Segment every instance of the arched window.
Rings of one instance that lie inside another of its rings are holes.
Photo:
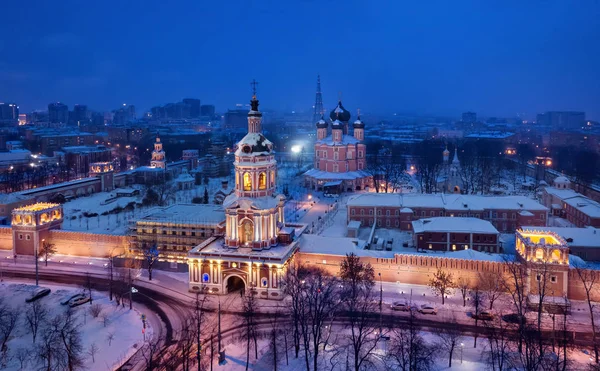
[[[538,248],[535,253],[535,256],[537,260],[543,260],[544,258],[544,250],[540,248]]]
[[[263,172],[259,174],[258,182],[259,184],[259,189],[262,190],[266,189],[267,185],[266,182],[267,184],[266,174]]]
[[[244,173],[243,178],[243,187],[244,191],[251,191],[252,189],[252,182],[250,173]]]
[[[555,263],[556,262],[560,261],[561,254],[559,250],[558,249],[554,249],[552,252],[552,259]]]
[[[208,273],[204,273],[202,276],[202,281],[205,282],[205,283],[210,281],[210,277]]]

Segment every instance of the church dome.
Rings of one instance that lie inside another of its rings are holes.
[[[249,133],[237,143],[236,147],[235,156],[253,156],[268,155],[273,152],[273,144],[260,133]]]
[[[341,121],[336,119],[332,124],[332,129],[334,130],[336,129],[343,130],[344,125]]]
[[[360,114],[359,114],[356,121],[353,123],[353,127],[356,129],[364,129],[365,125],[363,121],[360,118]]]
[[[338,120],[343,122],[347,122],[350,120],[351,116],[350,112],[345,109],[342,104],[341,100],[340,100],[335,108],[331,111],[330,116],[331,121]]]
[[[325,121],[323,117],[321,117],[321,118],[316,124],[317,128],[326,128],[328,127],[328,123]]]

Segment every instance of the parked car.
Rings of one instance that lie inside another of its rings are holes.
[[[408,311],[411,309],[410,305],[407,304],[403,302],[395,302],[391,305],[391,309],[397,311]]]
[[[90,297],[86,296],[82,296],[74,299],[69,302],[69,306],[71,307],[75,307],[86,303],[90,301],[91,300]]]
[[[481,311],[477,314],[473,314],[471,318],[481,320],[485,321],[492,320],[494,319],[494,314],[488,311]]]
[[[27,298],[26,301],[28,303],[32,302],[50,294],[51,290],[49,288],[45,288],[39,287],[41,288],[38,288],[33,292],[31,297]]]
[[[523,325],[524,324],[527,322],[526,317],[517,313],[511,313],[513,314],[509,314],[502,316],[502,318],[503,320],[509,323],[519,324],[520,321]]]
[[[85,294],[81,293],[78,293],[67,297],[60,302],[61,305],[66,305],[70,303],[71,301],[80,297],[85,297]]]
[[[430,305],[425,304],[421,306],[418,311],[423,314],[430,314],[437,315],[437,309],[434,307]]]

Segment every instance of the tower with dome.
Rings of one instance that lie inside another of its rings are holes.
[[[277,167],[273,145],[262,133],[262,113],[258,110],[259,102],[254,88],[248,119],[248,133],[236,144],[234,153],[235,183],[234,191],[224,199],[223,206],[225,217],[223,234],[211,237],[193,249],[188,253],[189,281],[189,289],[193,292],[201,291],[216,294],[221,294],[239,290],[249,290],[263,298],[282,299],[280,281],[288,263],[298,248],[297,239],[307,226],[303,225],[286,225],[284,217],[285,196],[276,194],[276,177]]]
[[[349,132],[350,112],[344,108],[341,99],[329,115],[329,123],[322,117],[316,122],[317,138],[314,148],[315,155],[313,168],[304,174],[304,183],[307,188],[320,191],[336,187],[340,191],[351,191],[366,189],[372,186],[373,182],[372,176],[366,170],[366,146],[364,142],[364,131],[365,125],[358,112],[357,120],[352,124],[352,136]]]

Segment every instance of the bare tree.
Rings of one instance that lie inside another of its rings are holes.
[[[91,343],[89,347],[87,353],[92,359],[92,362],[95,363],[95,356],[99,350],[99,347],[95,344],[97,343]]]
[[[19,368],[20,370],[24,370],[28,367],[27,366],[32,359],[31,352],[31,350],[26,348],[18,348],[16,352],[15,353],[15,357],[19,363]]]
[[[501,371],[513,369],[511,357],[511,343],[509,329],[506,323],[498,316],[493,322],[491,321],[484,322],[486,337],[488,341],[488,348],[485,354],[488,367],[493,371]]]
[[[303,329],[303,340],[306,359],[307,371],[310,371],[310,367],[309,358],[312,358],[312,369],[316,371],[318,368],[318,364],[320,349],[325,346],[331,334],[331,325],[339,300],[338,282],[337,278],[330,275],[320,268],[312,268],[310,273],[305,277],[303,288],[303,298],[301,301],[303,307],[301,321]],[[309,356],[312,349],[312,357]]]
[[[89,312],[92,317],[94,318],[98,318],[102,312],[103,310],[103,308],[101,304],[95,303],[97,304],[93,304],[89,309]]]
[[[82,354],[83,352],[83,348],[80,330],[74,314],[69,308],[65,314],[57,316],[55,321],[52,322],[53,329],[57,334],[64,356],[68,370],[72,371],[82,366],[83,362]]]
[[[361,262],[359,257],[352,253],[347,255],[341,263],[340,272],[340,277],[342,281],[341,297],[342,303],[342,307],[345,312],[348,322],[348,327],[350,330],[350,343],[353,355],[353,363],[355,371],[363,368],[363,364],[369,363],[381,335],[378,330],[378,325],[373,315],[378,305],[373,301],[374,271],[370,264]]]
[[[258,305],[254,293],[250,290],[243,300],[243,307],[242,318],[243,332],[242,336],[246,342],[246,371],[249,367],[250,347],[251,342],[254,341],[255,359],[258,359],[257,338],[257,329],[256,316],[258,309]]]
[[[517,319],[518,331],[518,350],[521,354],[523,350],[523,342],[525,334],[525,321],[524,321],[526,309],[526,287],[528,276],[526,267],[519,261],[513,257],[505,256],[503,261],[505,275],[503,275],[500,281],[503,290],[509,293],[514,307]]]
[[[146,266],[148,272],[149,280],[152,281],[152,274],[154,265],[158,260],[159,254],[156,243],[152,244],[143,243],[142,249],[142,253],[145,260]]]
[[[389,369],[398,369],[402,371],[428,371],[432,369],[434,364],[434,352],[435,348],[426,343],[421,334],[421,330],[416,321],[415,311],[411,310],[409,313],[409,319],[407,324],[403,324],[395,327],[392,332],[391,343],[386,362]]]
[[[206,315],[205,306],[208,300],[206,295],[201,295],[198,291],[194,301],[192,304],[194,305],[193,320],[192,324],[194,328],[188,335],[195,335],[196,348],[200,351],[201,347],[201,337],[203,330]],[[197,353],[197,364],[201,366],[201,352],[199,351]]]
[[[597,272],[583,265],[575,264],[575,271],[577,276],[581,282],[583,288],[586,296],[586,302],[588,307],[591,324],[591,329],[593,337],[593,346],[596,365],[600,362],[599,357],[599,348],[596,340],[597,336],[595,322],[594,309],[597,303],[592,299],[594,294],[598,292],[600,277]]]
[[[189,313],[189,314],[182,324],[179,333],[178,340],[174,354],[176,354],[181,368],[184,371],[189,371],[191,367],[191,363],[194,357],[194,346],[196,342],[196,328],[193,313]]]
[[[433,275],[428,284],[436,296],[441,296],[442,300],[442,305],[446,304],[445,303],[445,296],[452,294],[452,289],[454,285],[453,278],[452,274],[442,270],[439,268]]]
[[[10,337],[17,326],[19,321],[21,312],[19,308],[9,306],[4,304],[5,303],[0,302],[0,351],[4,352],[8,350],[7,343]]]
[[[25,318],[28,328],[32,335],[32,340],[35,344],[38,331],[40,327],[46,320],[48,316],[48,308],[43,304],[39,301],[34,301],[28,305],[28,307],[25,313]]]
[[[145,341],[140,350],[140,353],[144,360],[145,368],[146,371],[152,371],[158,369],[160,363],[159,356],[159,352],[161,347],[162,339],[159,337],[151,337]]]
[[[48,265],[48,261],[51,256],[55,254],[56,254],[57,250],[55,244],[48,242],[50,241],[43,240],[40,248],[39,255],[37,256],[42,256],[44,260],[46,266]]]
[[[456,282],[456,288],[460,291],[463,301],[463,307],[466,307],[466,301],[470,288],[470,281],[467,277],[460,276]]]
[[[61,353],[59,349],[60,345],[60,341],[57,334],[51,326],[46,326],[42,332],[40,341],[37,346],[36,357],[43,370],[50,371],[60,369],[59,359]]]
[[[439,347],[445,350],[448,354],[449,359],[448,363],[448,367],[452,367],[452,362],[454,351],[461,345],[462,336],[455,318],[453,318],[449,321],[452,326],[442,328],[434,333],[438,336],[438,343]]]
[[[480,287],[489,303],[489,309],[492,310],[494,302],[503,295],[503,289],[501,283],[501,276],[496,272],[487,271],[479,273],[479,277]]]
[[[107,342],[108,340],[108,345],[111,346],[111,344],[115,337],[115,334],[113,332],[109,332],[106,337]]]
[[[477,283],[471,290],[471,303],[473,307],[473,316],[475,320],[475,324],[476,330],[474,336],[474,348],[478,347],[477,346],[477,341],[478,333],[477,329],[479,316],[481,310],[483,306],[483,296],[481,292],[480,288]]]
[[[302,311],[304,307],[302,303],[303,295],[303,279],[306,274],[306,269],[295,258],[294,261],[290,263],[282,279],[282,284],[283,292],[290,297],[289,307],[289,312],[292,322],[292,335],[295,358],[299,357],[301,342],[301,334],[302,330],[301,325]]]

